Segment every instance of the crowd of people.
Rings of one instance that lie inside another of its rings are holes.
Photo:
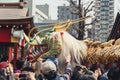
[[[66,61],[66,69],[63,73],[59,73],[58,64],[59,64],[57,58],[51,57],[50,57],[46,59],[38,58],[37,61],[33,62],[34,63],[30,63],[27,61],[23,61],[20,59],[19,58],[16,62],[16,66],[13,65],[13,62],[8,62],[6,58],[6,61],[5,59],[1,59],[0,66],[0,80],[120,80],[120,69],[119,67],[114,65],[115,66],[110,66],[110,68],[103,71],[101,67],[100,66],[92,65],[90,67],[83,65],[76,65],[73,69],[73,67],[70,62],[71,62],[71,56],[69,55],[64,57],[66,58],[66,59],[65,63]]]

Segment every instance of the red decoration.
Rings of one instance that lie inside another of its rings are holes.
[[[0,29],[0,42],[11,42],[11,30],[9,29]]]

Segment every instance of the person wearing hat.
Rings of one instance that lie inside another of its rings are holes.
[[[24,67],[21,71],[20,75],[19,76],[19,80],[36,80],[35,77],[35,72],[33,68],[31,67]]]
[[[58,74],[57,70],[57,66],[56,65],[53,61],[49,60],[46,60],[46,61],[42,63],[41,67],[41,71],[43,75],[43,79],[47,80],[45,79],[50,80],[70,80],[71,74],[72,71],[70,61],[71,61],[71,57],[69,54],[67,57],[66,55],[66,60],[67,64],[66,65],[66,69],[63,75]]]
[[[8,63],[6,62],[0,62],[0,80],[6,80],[7,79],[6,74],[5,66],[6,68],[8,65]]]
[[[0,62],[0,71],[3,67],[4,68],[8,66],[8,62]]]
[[[13,69],[12,64],[9,63],[5,61],[4,62],[0,62],[0,80],[3,79],[4,80],[5,79],[9,80],[13,80],[14,76],[13,77],[14,73],[13,75]]]

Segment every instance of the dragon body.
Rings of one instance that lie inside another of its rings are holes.
[[[39,57],[44,58],[46,58],[50,56],[54,56],[54,57],[58,58],[59,64],[59,69],[60,71],[64,71],[66,62],[65,61],[65,56],[69,54],[71,55],[71,64],[72,64],[74,68],[74,66],[79,64],[80,65],[82,61],[86,61],[91,64],[99,64],[103,63],[105,64],[114,62],[119,60],[120,58],[120,39],[116,40],[111,40],[107,42],[102,43],[98,41],[94,42],[87,40],[78,40],[71,35],[66,31],[69,26],[73,24],[84,20],[89,17],[84,17],[86,18],[81,18],[76,20],[70,21],[70,20],[66,22],[54,24],[50,24],[55,27],[51,28],[46,28],[43,30],[38,31],[31,39],[30,34],[32,34],[32,31],[38,28],[42,28],[40,27],[35,27],[32,29],[31,30],[28,36],[22,31],[24,38],[29,45],[37,47],[38,46],[40,47],[39,50],[35,51],[33,48],[32,52],[33,50],[33,55],[36,55],[31,57],[33,57],[31,61],[32,62],[36,61]],[[44,36],[39,38],[39,40],[37,37],[40,33],[47,30],[51,30],[52,28],[52,31],[51,32],[47,32]],[[43,44],[48,44],[44,46],[40,46]],[[45,46],[45,50],[44,48]]]

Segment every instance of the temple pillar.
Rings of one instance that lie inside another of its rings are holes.
[[[8,62],[11,62],[12,60],[12,56],[13,58],[12,53],[12,47],[8,47]]]
[[[18,49],[19,47],[17,43],[15,43],[14,46],[14,68],[16,66],[16,62],[18,58]]]
[[[24,48],[25,47],[21,46],[21,57],[24,62],[25,57],[24,54]]]

